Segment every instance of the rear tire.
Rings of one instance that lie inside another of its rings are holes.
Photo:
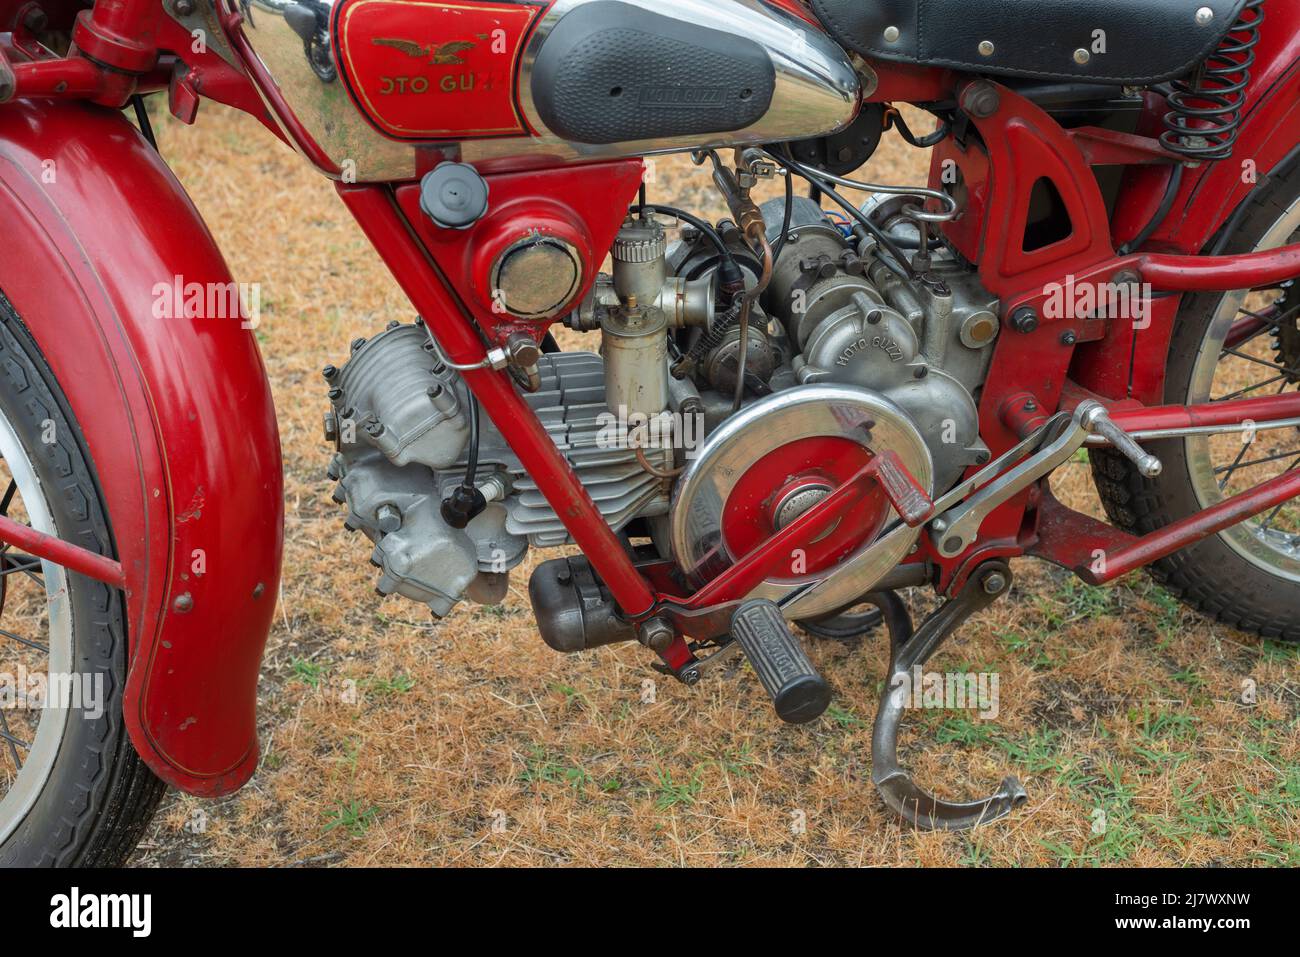
[[[1300,642],[1300,549],[1293,563],[1282,545],[1271,559],[1268,544],[1252,545],[1249,521],[1148,566],[1152,576],[1185,604],[1226,625],[1267,638]],[[1142,477],[1127,459],[1110,449],[1094,449],[1090,455],[1095,484],[1109,518],[1119,527],[1136,535],[1146,534],[1204,509],[1207,485],[1216,484],[1220,470],[1207,454],[1209,439],[1199,438],[1150,442],[1149,449],[1163,461],[1163,473],[1153,480]],[[1168,356],[1165,401],[1174,405],[1204,400],[1206,363],[1243,361],[1235,356],[1215,355],[1222,347],[1223,315],[1238,315],[1232,292],[1187,296],[1178,314]],[[1300,231],[1300,164],[1292,164],[1284,174],[1270,179],[1252,193],[1246,214],[1223,252],[1243,252],[1295,242]],[[1274,470],[1279,473],[1292,461],[1289,451]],[[1292,431],[1283,444],[1298,446]],[[1267,395],[1272,389],[1249,394]]]
[[[58,624],[50,604],[46,659],[51,674],[59,673],[54,662],[70,651],[68,673],[88,677],[88,689],[102,688],[102,695],[63,710],[41,709],[38,717],[22,716],[35,725],[29,744],[43,749],[39,763],[28,750],[0,774],[0,866],[115,866],[126,862],[147,826],[166,786],[143,764],[128,738],[122,711],[127,667],[127,636],[121,591],[43,562],[41,593],[48,595],[51,581],[61,580],[66,587],[66,605],[60,605]],[[94,466],[66,398],[36,345],[8,300],[0,296],[0,429],[14,454],[27,462],[6,461],[8,472],[27,476],[21,499],[33,525],[50,524],[54,535],[107,555],[114,555],[112,534]],[[0,636],[0,670],[12,672],[13,648]],[[6,761],[25,752],[2,740]],[[46,721],[54,721],[44,739],[39,736]],[[53,740],[54,751],[37,742]],[[32,655],[31,648],[19,645],[22,654]],[[37,776],[21,777],[30,768]]]

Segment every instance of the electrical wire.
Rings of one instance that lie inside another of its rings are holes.
[[[774,265],[778,261],[782,249],[786,242],[791,226],[793,214],[793,175],[787,167],[784,174],[785,186],[785,198],[782,223],[780,232],[772,249],[772,256]]]
[[[134,94],[131,99],[138,125],[142,134],[154,151],[159,152],[154,132],[141,94]]]
[[[733,413],[739,410],[744,397],[750,314],[752,305],[765,291],[771,280],[775,263],[772,246],[768,242],[764,233],[757,230],[754,237],[747,237],[760,244],[763,258],[763,269],[755,287],[744,294],[741,307],[740,322],[737,345],[737,379],[732,408]]]
[[[1156,212],[1144,228],[1131,240],[1118,250],[1118,255],[1127,255],[1142,247],[1166,219],[1172,208],[1176,196],[1179,190],[1185,169],[1183,165],[1179,164],[1172,170],[1166,191]]]
[[[801,164],[790,161],[793,170],[819,187],[822,193],[836,203],[874,237],[896,262],[892,263],[887,259],[882,259],[886,266],[901,277],[909,280],[916,278],[916,274],[904,252],[885,231],[872,222],[855,206],[839,194],[829,183],[822,181],[816,173]]]
[[[658,204],[646,204],[642,203],[635,207],[633,211],[655,213],[671,216],[694,227],[710,240],[722,257],[729,259],[735,258],[716,228],[701,218],[675,207]]]
[[[469,405],[469,412],[470,432],[466,471],[461,485],[467,489],[475,489],[479,455],[480,417],[478,400],[471,394]]]

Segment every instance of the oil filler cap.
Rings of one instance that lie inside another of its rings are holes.
[[[422,178],[420,193],[420,208],[436,226],[452,229],[468,229],[486,213],[488,205],[488,184],[471,165],[445,161]]]

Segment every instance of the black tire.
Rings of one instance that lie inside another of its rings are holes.
[[[873,632],[883,621],[883,616],[878,609],[872,608],[860,611],[854,611],[854,605],[818,618],[798,621],[798,626],[809,635],[817,639],[837,641],[851,645],[857,644]]]
[[[1245,558],[1218,534],[1149,566],[1149,573],[1184,604],[1226,625],[1267,638],[1300,642],[1300,583],[1275,575]],[[1151,443],[1150,448],[1164,463],[1163,473],[1155,479],[1142,478],[1128,460],[1111,450],[1095,449],[1090,455],[1094,481],[1107,514],[1118,527],[1135,534],[1145,534],[1201,510],[1189,472],[1186,442],[1180,439]],[[1224,295],[1215,293],[1187,296],[1178,314],[1168,357],[1165,402],[1177,404],[1187,402],[1197,353]],[[1260,184],[1247,200],[1247,207],[1236,229],[1223,245],[1222,253],[1245,252],[1256,248],[1300,194],[1300,163],[1291,163],[1285,172]]]
[[[0,846],[0,866],[116,866],[125,862],[135,848],[166,787],[142,762],[128,738],[121,708],[127,670],[127,637],[121,592],[76,573],[67,574],[74,669],[77,673],[103,676],[103,713],[97,718],[87,709],[71,709],[52,767],[34,804]],[[114,554],[112,535],[95,470],[65,397],[36,344],[6,298],[0,292],[0,408],[24,449],[43,490],[59,536],[105,554]],[[42,441],[48,434],[53,422],[53,442]]]

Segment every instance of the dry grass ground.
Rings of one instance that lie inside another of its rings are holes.
[[[838,691],[832,712],[808,728],[782,727],[747,667],[687,689],[650,671],[650,655],[634,645],[563,658],[542,645],[530,618],[524,586],[536,556],[515,572],[510,596],[502,607],[463,606],[439,624],[410,602],[376,596],[366,543],[344,531],[324,471],[322,364],[345,355],[347,343],[413,311],[328,184],[248,118],[206,104],[196,128],[160,120],[160,147],[204,215],[239,280],[262,284],[261,341],[278,406],[286,469],[286,546],[282,596],[265,657],[260,699],[263,762],[240,793],[213,803],[170,794],[135,860],[141,865],[1059,865],[1296,864],[1300,859],[1300,678],[1296,650],[1246,637],[1190,614],[1140,576],[1105,591],[1082,586],[1059,572],[1021,561],[1014,595],[970,624],[935,661],[937,668],[998,672],[1002,714],[989,723],[968,712],[918,711],[907,718],[903,753],[920,780],[951,796],[990,792],[1007,772],[1021,775],[1030,803],[1007,821],[968,834],[926,834],[903,829],[886,813],[869,783],[870,730],[887,655],[882,636],[856,647],[815,642],[810,653]],[[713,214],[722,212],[704,177],[678,158],[659,161],[652,197]],[[924,177],[924,158],[892,136],[867,170],[877,180],[915,182]],[[1066,467],[1056,486],[1073,505],[1097,510],[1083,461]],[[1257,704],[1240,700],[1247,680],[1257,685]],[[239,409],[221,426],[237,428]]]

